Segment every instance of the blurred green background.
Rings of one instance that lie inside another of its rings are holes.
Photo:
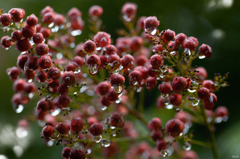
[[[239,69],[240,55],[240,30],[240,0],[147,0],[133,0],[130,2],[135,2],[138,6],[137,16],[151,16],[155,15],[161,21],[160,30],[167,29],[171,29],[178,33],[182,32],[189,36],[197,37],[200,45],[203,43],[209,44],[213,50],[213,55],[210,59],[200,60],[196,60],[194,64],[205,67],[208,71],[208,78],[212,79],[214,73],[224,74],[230,71],[230,76],[228,80],[230,87],[222,88],[217,94],[218,99],[217,106],[221,105],[225,106],[229,109],[230,115],[228,122],[216,125],[216,131],[218,152],[222,159],[232,158],[232,155],[240,156],[240,121],[239,114],[240,110],[239,99],[239,89],[240,73]],[[17,114],[13,111],[10,101],[13,94],[12,83],[9,79],[6,73],[6,69],[16,65],[17,57],[19,53],[13,48],[7,51],[0,48],[0,125],[0,159],[1,155],[5,155],[9,159],[13,159],[17,158],[22,159],[52,159],[61,158],[61,147],[54,146],[50,148],[44,146],[40,138],[40,131],[36,123],[30,125],[30,133],[28,137],[22,140],[17,139],[12,131],[16,129],[17,122],[21,117],[24,114],[29,113],[34,106],[34,102],[30,103],[23,114]],[[12,8],[17,7],[25,9],[27,15],[34,13],[36,16],[47,5],[51,6],[57,13],[65,14],[73,7],[80,9],[83,14],[83,20],[87,23],[88,14],[88,10],[91,6],[96,4],[102,6],[104,10],[102,17],[103,23],[107,32],[111,34],[113,39],[117,38],[116,30],[123,27],[123,23],[119,20],[121,8],[126,1],[124,0],[70,0],[10,0],[6,1],[0,0],[0,7],[6,11]],[[173,117],[172,111],[155,110],[155,100],[159,94],[158,92],[153,92],[154,102],[145,104],[151,105],[146,108],[151,117],[156,116],[160,117],[164,122]],[[193,145],[193,149],[196,150],[201,158],[209,159],[212,158],[210,149],[200,147]],[[206,132],[203,127],[198,126],[193,128],[195,129],[196,138],[200,140],[208,140]],[[88,38],[88,25],[86,25],[83,34],[77,37],[77,43]],[[12,148],[16,145],[22,145],[23,149],[23,154],[19,156],[13,152],[19,147]],[[0,36],[4,35],[1,31]]]

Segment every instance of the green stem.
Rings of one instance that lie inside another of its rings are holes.
[[[144,89],[143,89],[140,94],[139,99],[139,111],[142,115],[144,112]]]
[[[138,138],[126,137],[119,138],[113,139],[113,142],[124,142],[138,140],[149,138],[150,138],[150,136],[148,133],[147,135],[139,136]]]
[[[204,106],[202,105],[204,104],[200,104],[201,112],[203,116],[205,124],[207,127],[209,132],[211,144],[211,148],[215,159],[219,159],[217,152],[215,141],[215,136],[213,130],[207,120],[207,117]]]
[[[199,141],[195,140],[191,140],[190,143],[202,146],[207,147],[211,147],[211,144],[206,142]]]
[[[169,56],[171,59],[175,64],[174,64],[177,69],[179,72],[181,76],[185,76],[184,75],[179,65],[179,62],[178,62],[174,59],[172,55],[169,55]]]

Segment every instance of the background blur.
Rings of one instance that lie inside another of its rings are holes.
[[[232,158],[232,155],[240,156],[240,121],[239,114],[240,110],[239,99],[239,89],[240,73],[239,69],[240,55],[240,30],[240,0],[166,0],[133,0],[130,2],[135,2],[138,6],[137,16],[151,16],[155,15],[161,21],[160,30],[167,29],[171,29],[178,33],[182,32],[189,36],[197,37],[200,45],[203,43],[209,44],[213,50],[213,55],[210,59],[200,60],[196,60],[194,64],[206,67],[208,74],[208,78],[213,78],[213,73],[219,73],[223,75],[227,72],[231,72],[228,81],[231,87],[223,88],[216,94],[218,98],[217,106],[222,105],[228,107],[230,114],[229,120],[225,123],[217,124],[216,131],[218,152],[222,159]],[[12,83],[9,79],[6,73],[6,69],[16,65],[17,57],[19,53],[13,47],[7,51],[0,47],[0,159],[6,159],[1,155],[5,155],[9,159],[13,159],[17,158],[22,159],[52,159],[61,158],[61,146],[54,146],[50,148],[44,146],[40,138],[40,130],[35,123],[31,124],[29,134],[27,137],[21,140],[16,138],[15,131],[17,125],[17,121],[25,114],[30,113],[36,102],[31,102],[27,105],[22,114],[16,114],[13,110],[10,101],[13,94]],[[0,7],[6,11],[16,7],[25,9],[27,16],[33,13],[38,16],[40,11],[47,5],[51,6],[57,13],[65,14],[73,7],[80,9],[83,14],[83,19],[87,24],[88,10],[92,5],[101,5],[105,11],[101,17],[107,32],[111,34],[113,39],[117,38],[116,30],[123,27],[123,23],[119,20],[121,8],[126,1],[122,0],[73,0],[69,1],[65,0],[10,0],[6,1],[0,0]],[[160,93],[152,91],[151,95],[154,102],[150,103],[145,103],[148,113],[152,115],[147,118],[155,116],[161,118],[164,123],[169,119],[173,117],[173,111],[156,110],[155,100]],[[210,149],[205,148],[193,145],[193,149],[196,150],[201,158],[211,158]],[[204,128],[196,125],[194,129],[196,135],[194,138],[205,141],[207,135]],[[88,38],[88,27],[86,24],[82,35],[78,36],[76,43]],[[4,34],[0,31],[1,38]]]

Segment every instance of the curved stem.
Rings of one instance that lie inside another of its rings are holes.
[[[211,125],[207,122],[207,117],[204,106],[202,105],[204,104],[200,104],[201,112],[203,116],[205,124],[207,127],[209,132],[211,144],[211,148],[215,159],[219,159],[217,152],[215,141],[215,137],[212,127],[211,129]]]

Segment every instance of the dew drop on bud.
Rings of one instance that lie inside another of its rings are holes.
[[[163,99],[167,99],[169,96],[169,94],[161,94],[161,96]]]
[[[75,92],[74,91],[74,95],[77,95],[79,93]]]
[[[194,89],[188,89],[188,92],[193,93],[197,91]]]
[[[114,126],[110,126],[111,129],[116,129],[116,127]]]
[[[38,125],[42,127],[46,125],[46,122],[41,120],[38,120]]]
[[[18,127],[16,130],[16,136],[19,138],[23,138],[27,136],[28,134],[28,130],[26,128],[22,127]]]
[[[52,117],[53,116],[57,116],[61,111],[61,109],[59,108],[57,108],[55,109],[51,112]]]
[[[71,43],[70,46],[72,48],[76,47],[75,46],[75,43]]]
[[[184,50],[184,54],[187,56],[190,56],[191,55],[191,51],[187,48]]]
[[[114,86],[113,85],[114,91],[114,92],[118,94],[121,93],[122,93],[123,89],[122,90],[122,86],[116,86],[118,85]]]
[[[63,55],[60,51],[59,54],[58,52],[56,56],[57,58],[58,59],[62,59],[63,57]]]
[[[199,59],[204,59],[205,57],[205,55],[199,55]]]
[[[198,106],[200,101],[198,98],[194,97],[190,97],[190,102],[192,106]]]
[[[165,108],[168,109],[173,109],[173,105],[168,102],[165,102]]]
[[[32,81],[34,80],[30,79],[29,78],[28,83],[32,83]]]
[[[21,113],[23,111],[24,107],[23,105],[19,105],[15,107],[15,112],[17,113]]]
[[[168,155],[168,151],[167,150],[163,150],[162,149],[161,154],[163,157],[167,157]]]
[[[96,75],[98,71],[98,68],[96,64],[94,65],[90,65],[89,68],[89,73],[92,75]]]
[[[187,151],[189,151],[191,148],[191,144],[189,142],[185,142],[183,146],[183,149]]]
[[[76,36],[81,35],[82,31],[83,30],[73,30],[71,33],[72,36]]]
[[[91,154],[92,150],[91,149],[87,149],[86,152],[87,154]]]
[[[169,53],[171,54],[169,55],[176,56],[176,51],[173,51]]]
[[[123,15],[123,19],[128,22],[129,22],[133,19],[130,19],[133,17],[128,17],[127,15]]]
[[[103,147],[109,147],[111,143],[110,140],[104,139],[102,139],[101,144]]]
[[[155,35],[157,32],[157,28],[152,28],[154,29],[150,28],[152,29],[145,29],[145,32],[147,32],[151,34],[151,35]]]
[[[103,111],[107,109],[107,106],[105,106],[101,105],[101,110]]]
[[[100,135],[98,136],[94,136],[94,139],[95,143],[100,143],[102,139],[102,136]]]
[[[116,104],[119,104],[121,102],[121,98],[119,96],[118,100],[115,101]]]
[[[53,140],[49,140],[47,143],[47,146],[51,147],[51,145],[52,147],[54,143]]]

